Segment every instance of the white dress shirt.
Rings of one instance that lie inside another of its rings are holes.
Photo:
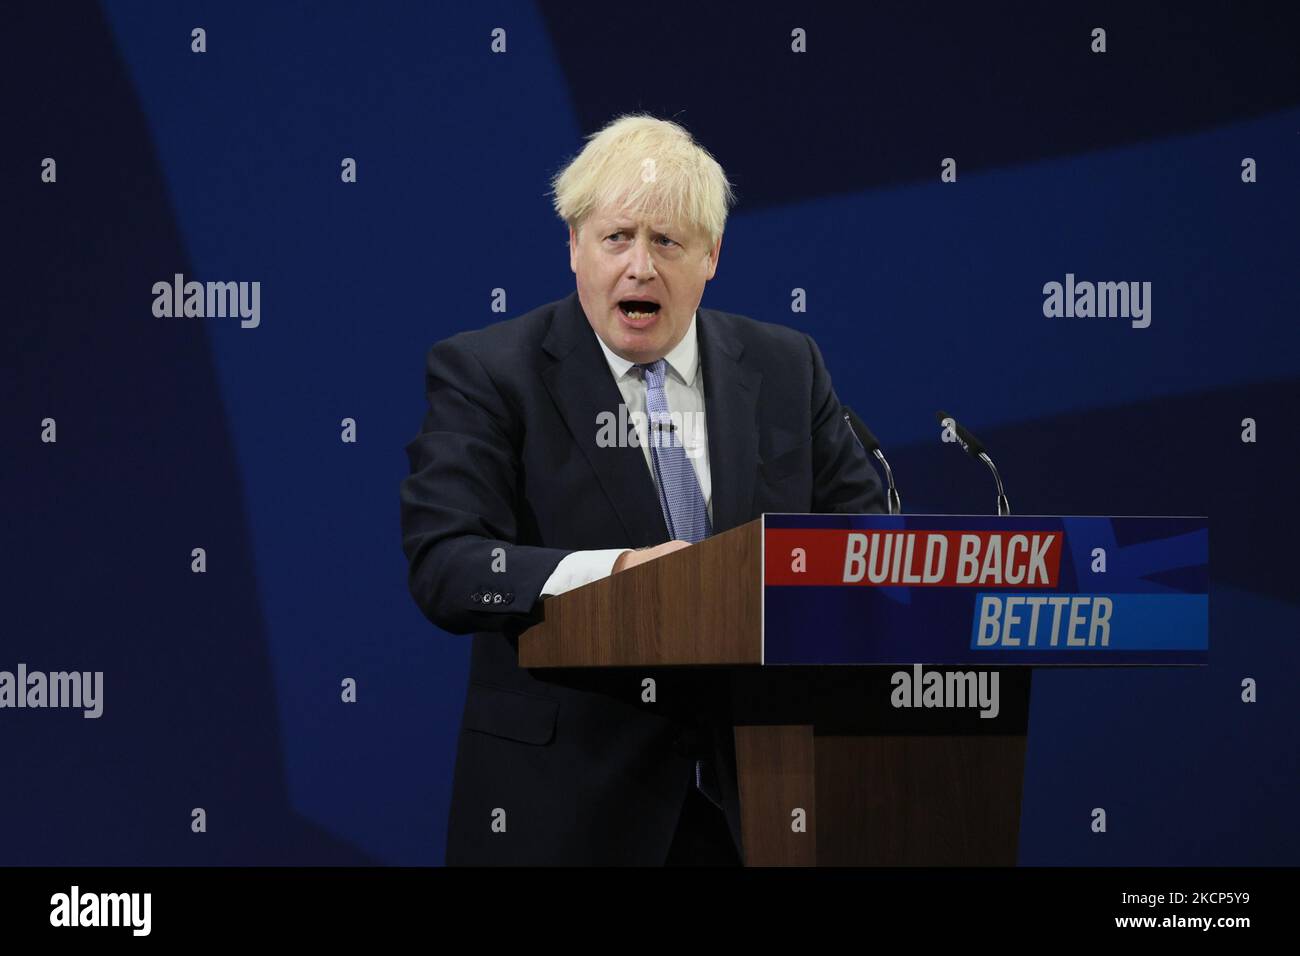
[[[700,367],[696,322],[697,311],[681,341],[666,356],[665,397],[675,425],[680,424],[687,458],[692,463],[711,519],[712,515],[711,483],[704,396],[703,373]],[[541,597],[556,595],[610,575],[617,558],[629,549],[575,551],[563,558],[543,586]],[[627,409],[627,416],[635,426],[647,468],[655,482],[650,446],[646,434],[646,386],[639,372],[631,362],[616,355],[596,336]]]

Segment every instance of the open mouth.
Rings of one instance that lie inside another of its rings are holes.
[[[626,299],[618,303],[619,308],[625,317],[634,322],[648,319],[660,310],[660,304],[648,300]]]

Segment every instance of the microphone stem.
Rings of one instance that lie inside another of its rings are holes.
[[[887,484],[887,497],[888,513],[893,515],[901,514],[901,499],[896,489],[894,480],[890,466],[881,450],[878,448],[874,451],[874,455],[884,468]]]
[[[981,451],[978,456],[990,469],[995,479],[997,490],[997,500],[998,516],[1004,516],[1010,515],[1009,503],[1006,497],[1001,479],[997,469],[990,457],[985,452]]]

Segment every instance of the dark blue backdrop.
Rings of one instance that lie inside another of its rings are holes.
[[[511,317],[572,291],[564,231],[545,199],[548,176],[614,114],[642,108],[683,122],[723,164],[740,195],[704,305],[806,328],[822,346],[839,392],[887,443],[909,512],[985,513],[994,500],[983,468],[939,442],[934,409],[954,412],[995,450],[1017,513],[1209,514],[1211,521],[1211,665],[1200,670],[1040,671],[1034,680],[1020,858],[1030,864],[1280,864],[1300,861],[1296,695],[1300,678],[1300,595],[1292,579],[1300,383],[1296,224],[1300,219],[1300,94],[1293,15],[1261,7],[986,5],[761,5],[647,14],[642,4],[117,3],[13,5],[2,37],[8,131],[2,153],[8,299],[2,401],[6,613],[0,632],[0,669],[104,670],[104,717],[85,721],[76,711],[0,711],[0,864],[439,863],[469,643],[432,629],[407,595],[396,494],[423,411],[423,358],[434,340],[494,321],[492,289],[505,288]],[[178,272],[197,280],[261,281],[261,324],[153,317],[151,285]],[[1152,281],[1152,322],[1043,318],[1041,286],[1070,272],[1082,279]],[[1092,27],[1108,29],[1108,53],[1088,52]],[[1091,834],[1088,813],[1107,807],[1109,832]],[[339,703],[342,678],[358,680],[358,704]],[[208,809],[208,833],[190,833],[191,808]],[[191,548],[207,548],[208,573],[190,573]],[[58,184],[39,182],[42,158],[58,160]],[[807,29],[808,54],[789,52],[792,28]],[[341,158],[356,158],[359,182],[340,183]],[[1259,703],[1240,702],[1242,678],[1259,681]],[[44,417],[58,420],[58,444],[39,442]],[[938,181],[945,156],[958,160],[958,183]],[[339,442],[342,418],[358,421],[357,444]],[[206,28],[208,53],[190,52],[191,28]],[[793,287],[807,289],[808,312],[790,313]],[[1242,418],[1257,419],[1259,442],[1242,444]],[[1258,160],[1259,182],[1240,182],[1245,156]],[[507,30],[507,53],[489,52],[493,28]]]

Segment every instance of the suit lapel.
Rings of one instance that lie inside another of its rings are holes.
[[[711,480],[714,533],[725,531],[751,520],[755,477],[758,466],[757,402],[762,375],[740,363],[745,348],[721,316],[701,308],[698,312],[698,336],[704,380]]]
[[[617,422],[623,398],[574,291],[559,304],[543,344],[544,350],[556,361],[542,372],[543,381],[555,402],[575,442],[585,456],[623,526],[630,546],[643,547],[662,543],[669,538],[653,481],[645,462],[643,451],[635,446],[598,447],[596,440],[601,414],[612,413]]]

